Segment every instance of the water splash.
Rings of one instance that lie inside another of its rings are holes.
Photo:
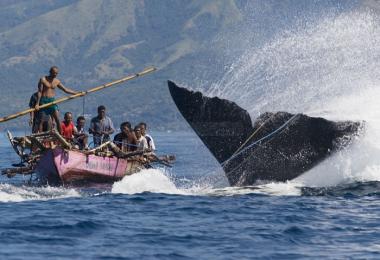
[[[132,175],[124,177],[121,181],[114,183],[112,189],[112,193],[126,194],[130,195],[144,193],[144,192],[157,193],[176,195],[199,196],[230,196],[254,194],[288,195],[301,195],[301,190],[291,182],[278,184],[276,183],[272,183],[246,187],[217,187],[213,181],[207,178],[195,179],[190,180],[185,178],[175,179],[169,176],[164,171],[156,169],[148,169]]]
[[[360,181],[380,181],[380,105],[378,101],[380,97],[380,17],[373,10],[363,8],[340,12],[331,12],[310,23],[306,14],[301,15],[297,24],[288,30],[282,31],[259,47],[247,44],[245,53],[241,57],[234,61],[223,78],[206,90],[207,95],[212,96],[216,95],[234,101],[249,111],[253,119],[265,111],[286,111],[323,117],[333,120],[362,120],[366,122],[366,133],[348,149],[339,152],[297,179],[286,184],[294,187],[307,186],[330,186]],[[277,189],[279,184],[269,184],[260,188],[269,192]]]
[[[323,111],[325,106],[330,104],[334,98],[344,93],[344,95],[357,94],[379,85],[380,73],[378,69],[380,62],[380,29],[378,17],[370,11],[352,11],[347,13],[322,17],[318,23],[308,24],[303,16],[295,28],[279,33],[276,37],[259,48],[247,46],[246,51],[240,58],[233,62],[229,70],[221,80],[215,84],[206,92],[210,95],[215,95],[233,100],[249,110],[254,116],[263,111],[285,110],[292,112],[314,112]]]
[[[177,188],[173,182],[163,171],[156,169],[148,169],[132,175],[126,176],[120,181],[113,184],[111,192],[113,193],[130,194],[134,194],[146,192],[158,193],[173,194],[178,194],[187,195],[183,190]]]
[[[74,189],[69,189],[61,187],[49,187],[51,186],[43,187],[21,186],[16,186],[9,184],[0,184],[0,202],[18,202],[34,200],[44,200],[59,199],[73,197],[81,197],[80,193]]]
[[[135,174],[125,177],[120,181],[113,184],[111,192],[114,193],[127,194],[132,195],[146,192],[155,193],[159,193],[177,195],[210,196],[208,195],[222,195],[217,192],[224,189],[219,187],[221,181],[214,178],[210,178],[210,176],[203,178],[194,179],[180,178],[176,178],[163,170],[157,169],[147,169]],[[234,190],[238,188],[230,188]]]

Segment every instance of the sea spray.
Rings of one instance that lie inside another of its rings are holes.
[[[181,194],[185,195],[186,194],[183,190],[178,189],[168,176],[163,172],[157,169],[147,169],[137,173],[129,176],[125,176],[122,180],[113,184],[111,193],[134,194],[146,192],[158,193],[173,194]]]
[[[234,61],[225,76],[211,88],[206,91],[210,95],[215,95],[232,100],[250,111],[254,119],[260,112],[284,110],[291,112],[302,112],[307,113],[316,109],[329,105],[335,97],[343,95],[357,94],[379,84],[380,73],[378,69],[380,62],[379,56],[380,50],[380,27],[377,15],[369,11],[352,11],[346,13],[331,15],[320,18],[319,22],[307,23],[307,17],[300,17],[300,22],[294,28],[281,32],[262,46],[253,48],[247,44],[245,54]]]
[[[23,186],[15,186],[11,184],[0,184],[0,202],[18,202],[34,200],[43,200],[60,199],[72,197],[81,197],[80,193],[76,190],[72,188],[57,187],[43,186],[45,187]]]
[[[380,181],[380,175],[380,137],[380,89],[380,20],[379,15],[372,10],[363,8],[358,8],[342,12],[328,12],[310,21],[305,13],[298,14],[298,22],[291,28],[281,31],[260,46],[248,43],[245,47],[245,53],[231,62],[230,68],[223,78],[204,91],[211,96],[216,95],[236,102],[249,111],[253,120],[261,113],[268,111],[286,111],[294,113],[304,113],[311,116],[322,117],[333,120],[352,120],[365,122],[365,131],[350,147],[335,154],[296,180],[294,186],[331,186],[360,181]]]
[[[214,191],[219,189],[221,184],[220,178],[212,175],[211,176],[199,177],[190,179],[183,177],[180,178],[172,176],[168,173],[161,169],[147,169],[135,174],[125,177],[120,181],[113,184],[111,193],[132,194],[136,194],[145,192],[169,194],[188,195],[201,196],[216,195]],[[223,188],[227,184],[223,181]]]

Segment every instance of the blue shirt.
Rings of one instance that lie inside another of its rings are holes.
[[[113,123],[111,119],[107,116],[106,116],[102,119],[101,120],[98,116],[91,119],[90,129],[91,129],[95,132],[92,132],[93,136],[94,145],[97,146],[101,145],[101,144],[110,140],[110,136],[106,134],[99,134],[99,132],[106,132],[115,131]]]

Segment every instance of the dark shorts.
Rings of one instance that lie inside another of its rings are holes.
[[[47,115],[52,115],[55,111],[59,111],[58,107],[55,103],[55,105],[50,106],[46,108],[41,109],[41,112]],[[55,99],[54,97],[50,98],[46,97],[41,97],[40,104],[41,105],[43,105],[55,101]]]

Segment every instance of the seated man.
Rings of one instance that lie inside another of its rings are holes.
[[[114,128],[112,120],[107,116],[106,115],[106,110],[105,106],[99,106],[98,109],[98,116],[92,118],[90,126],[89,133],[94,135],[93,136],[94,146],[97,147],[101,145],[101,144],[110,140],[110,135],[115,131]]]
[[[148,134],[146,133],[147,127],[146,123],[142,122],[138,125],[140,126],[142,136],[144,136],[145,137],[147,141],[148,147],[151,151],[154,151],[156,149],[155,146],[153,138]]]
[[[74,141],[80,150],[87,149],[88,149],[88,136],[86,132],[85,131],[85,119],[83,116],[79,116],[77,119],[76,129],[77,131],[78,132],[74,133]]]
[[[61,124],[60,126],[61,132],[60,134],[68,141],[71,143],[73,143],[74,139],[74,135],[77,134],[77,130],[72,121],[72,113],[70,112],[66,112],[64,116],[64,120]]]
[[[116,135],[115,136],[113,141],[121,150],[123,152],[128,152],[136,150],[136,138],[134,134],[131,130],[131,124],[128,122],[123,122],[120,126],[120,130],[121,132]]]
[[[137,151],[143,151],[148,150],[148,144],[146,139],[143,135],[142,137],[141,128],[138,126],[137,125],[134,129],[134,132],[136,136],[136,141]]]

